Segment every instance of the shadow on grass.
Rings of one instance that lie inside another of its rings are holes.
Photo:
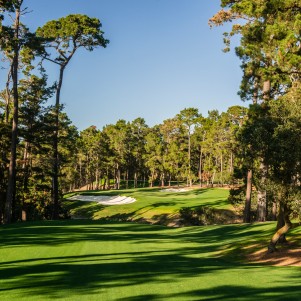
[[[65,200],[63,203],[64,208],[70,212],[72,211],[72,215],[76,218],[85,219],[93,219],[94,215],[95,214],[105,208],[105,206],[95,202],[90,201],[92,202],[73,201]]]
[[[95,221],[62,221],[58,222],[30,223],[1,227],[2,236],[0,250],[19,248],[21,252],[32,250],[24,259],[7,260],[3,257],[0,265],[1,293],[7,294],[19,292],[24,297],[42,297],[47,291],[47,296],[54,298],[66,297],[66,294],[88,296],[119,290],[123,290],[123,297],[101,298],[101,300],[135,301],[140,300],[234,300],[239,296],[240,300],[300,300],[301,289],[298,278],[301,274],[300,269],[293,269],[288,278],[284,279],[276,274],[273,267],[266,267],[266,277],[269,277],[269,288],[275,286],[271,292],[260,286],[257,289],[251,281],[249,285],[238,285],[239,278],[244,277],[248,283],[248,274],[253,275],[262,273],[262,268],[239,263],[238,258],[228,257],[233,247],[239,248],[248,238],[270,234],[272,229],[266,225],[258,224],[252,226],[246,225],[217,226],[197,228],[168,229],[158,226],[115,223],[102,223]],[[49,251],[41,257],[34,254],[40,247],[47,247]],[[94,248],[94,253],[88,248],[84,254],[80,253],[83,243]],[[56,249],[62,255],[66,249],[65,255],[55,256]],[[189,286],[181,287],[181,283],[185,283]],[[228,281],[229,285],[221,284]]]

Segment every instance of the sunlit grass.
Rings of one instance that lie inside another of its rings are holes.
[[[0,300],[115,300],[119,301],[156,300],[300,300],[301,292],[300,280],[301,268],[295,267],[279,267],[252,265],[245,262],[241,250],[246,246],[268,241],[275,226],[274,223],[247,225],[234,225],[176,228],[128,223],[109,223],[85,220],[69,221],[28,223],[0,227],[1,236],[0,247]],[[294,229],[294,236],[300,238],[300,229]]]
[[[237,215],[234,208],[227,199],[229,194],[229,190],[216,188],[212,189],[195,189],[183,192],[169,192],[156,188],[150,189],[137,189],[114,191],[88,192],[84,194],[103,195],[116,195],[116,194],[134,197],[137,201],[130,204],[114,206],[105,206],[92,202],[65,201],[65,205],[70,211],[73,217],[88,218],[96,219],[107,218],[115,220],[148,221],[153,223],[160,222],[164,224],[164,221],[169,221],[175,219],[178,215],[180,209],[186,207],[194,209],[198,207],[203,206],[214,208],[217,212],[229,212],[233,216]]]

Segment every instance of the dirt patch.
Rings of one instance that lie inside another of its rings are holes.
[[[282,245],[277,247],[277,251],[273,253],[268,253],[266,246],[260,249],[259,250],[248,255],[247,258],[250,263],[261,263],[276,266],[301,266],[301,247],[293,243]]]

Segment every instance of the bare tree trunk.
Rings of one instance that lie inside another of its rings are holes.
[[[20,8],[16,8],[16,14],[14,28],[14,33],[15,43],[13,50],[14,54],[13,59],[11,73],[12,71],[13,91],[13,117],[11,141],[11,150],[9,167],[8,174],[8,182],[6,198],[5,208],[4,223],[11,223],[15,213],[14,211],[15,205],[16,183],[16,160],[17,154],[18,132],[18,115],[19,105],[18,82],[19,53],[19,48],[18,41],[19,37],[20,17]]]
[[[137,188],[137,172],[135,172],[134,175],[134,188]]]
[[[151,180],[150,187],[153,187],[154,177],[155,173],[153,170],[151,173]]]
[[[92,176],[92,174],[90,180],[91,185],[91,189],[89,190],[94,190],[94,181],[92,180],[94,180]]]
[[[25,197],[24,197],[26,192],[28,192],[29,173],[29,166],[30,148],[30,144],[27,142],[25,142],[25,145],[23,157],[23,162],[22,166],[23,174],[23,187],[22,206],[22,221],[26,221],[26,214],[27,216],[26,210]]]
[[[200,187],[202,187],[202,149],[200,146],[199,157],[199,173]]]
[[[99,190],[99,172],[98,167],[96,168],[95,177],[96,184],[95,189],[98,190]]]
[[[223,156],[221,153],[221,159],[220,157],[221,161],[220,163],[221,173],[221,186],[223,187],[224,186],[223,177]]]
[[[251,206],[252,188],[252,171],[250,168],[247,173],[247,183],[246,196],[244,214],[244,222],[246,223],[250,223],[251,221]]]
[[[165,181],[165,177],[164,172],[161,176],[161,186],[164,187],[165,186],[164,179]]]
[[[260,167],[261,177],[259,187],[257,191],[257,221],[262,222],[266,221],[267,211],[266,191],[264,187],[265,185],[267,174],[267,169],[266,165],[262,162],[261,161]]]
[[[83,186],[83,182],[82,177],[83,179],[82,174],[82,161],[80,157],[79,162],[79,179],[80,183],[79,188]]]
[[[52,219],[59,219],[59,162],[58,141],[59,123],[60,101],[60,96],[63,79],[64,70],[66,65],[62,65],[60,68],[59,80],[56,88],[56,92],[55,115],[55,129],[53,139],[53,189],[52,193],[53,203],[53,208]]]
[[[118,168],[116,177],[117,179],[117,190],[121,189],[120,188],[120,186],[121,176],[120,169]]]
[[[265,187],[267,176],[267,167],[264,163],[262,158],[261,157],[260,170],[260,175],[261,177],[259,187],[257,190],[257,221],[262,222],[266,221],[267,211],[267,195]],[[266,80],[263,85],[263,100],[264,102],[268,102],[270,98],[271,83],[270,80]],[[253,98],[254,99],[255,95]]]
[[[188,171],[189,187],[192,187],[191,169],[191,140],[190,129],[189,127],[188,138]]]
[[[279,203],[279,209],[277,219],[277,225],[276,229],[278,230],[282,228],[285,224],[285,209],[284,205],[280,202]],[[278,243],[285,243],[287,242],[285,233],[282,235],[281,235],[278,241]]]
[[[107,167],[107,189],[108,189],[112,188],[110,186],[110,177],[109,172]]]
[[[282,207],[283,211],[283,215],[284,225],[276,231],[276,232],[273,236],[268,246],[268,252],[273,253],[273,252],[277,251],[276,246],[279,241],[281,237],[285,236],[285,235],[289,230],[292,226],[292,224],[289,217],[290,212],[286,204],[283,204]]]
[[[10,93],[10,89],[9,87],[12,74],[12,65],[10,69],[11,70],[9,70],[6,83],[5,94],[5,121],[7,125],[9,123],[10,105],[11,96]]]

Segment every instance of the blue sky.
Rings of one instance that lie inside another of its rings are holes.
[[[111,42],[106,49],[96,49],[92,52],[80,51],[74,56],[65,73],[61,99],[69,116],[75,125],[81,130],[95,124],[99,129],[107,124],[114,123],[119,119],[130,121],[138,117],[144,118],[147,124],[152,126],[176,115],[181,110],[188,107],[196,107],[205,117],[208,110],[217,109],[224,112],[230,105],[244,105],[237,95],[241,78],[240,62],[233,52],[227,54],[223,53],[222,33],[226,31],[227,27],[210,29],[207,20],[219,9],[220,0],[53,0],[24,0],[25,5],[32,11],[22,21],[34,30],[49,20],[75,13],[85,14],[101,19],[106,38]],[[52,65],[48,67],[49,80],[57,80],[58,66]]]

